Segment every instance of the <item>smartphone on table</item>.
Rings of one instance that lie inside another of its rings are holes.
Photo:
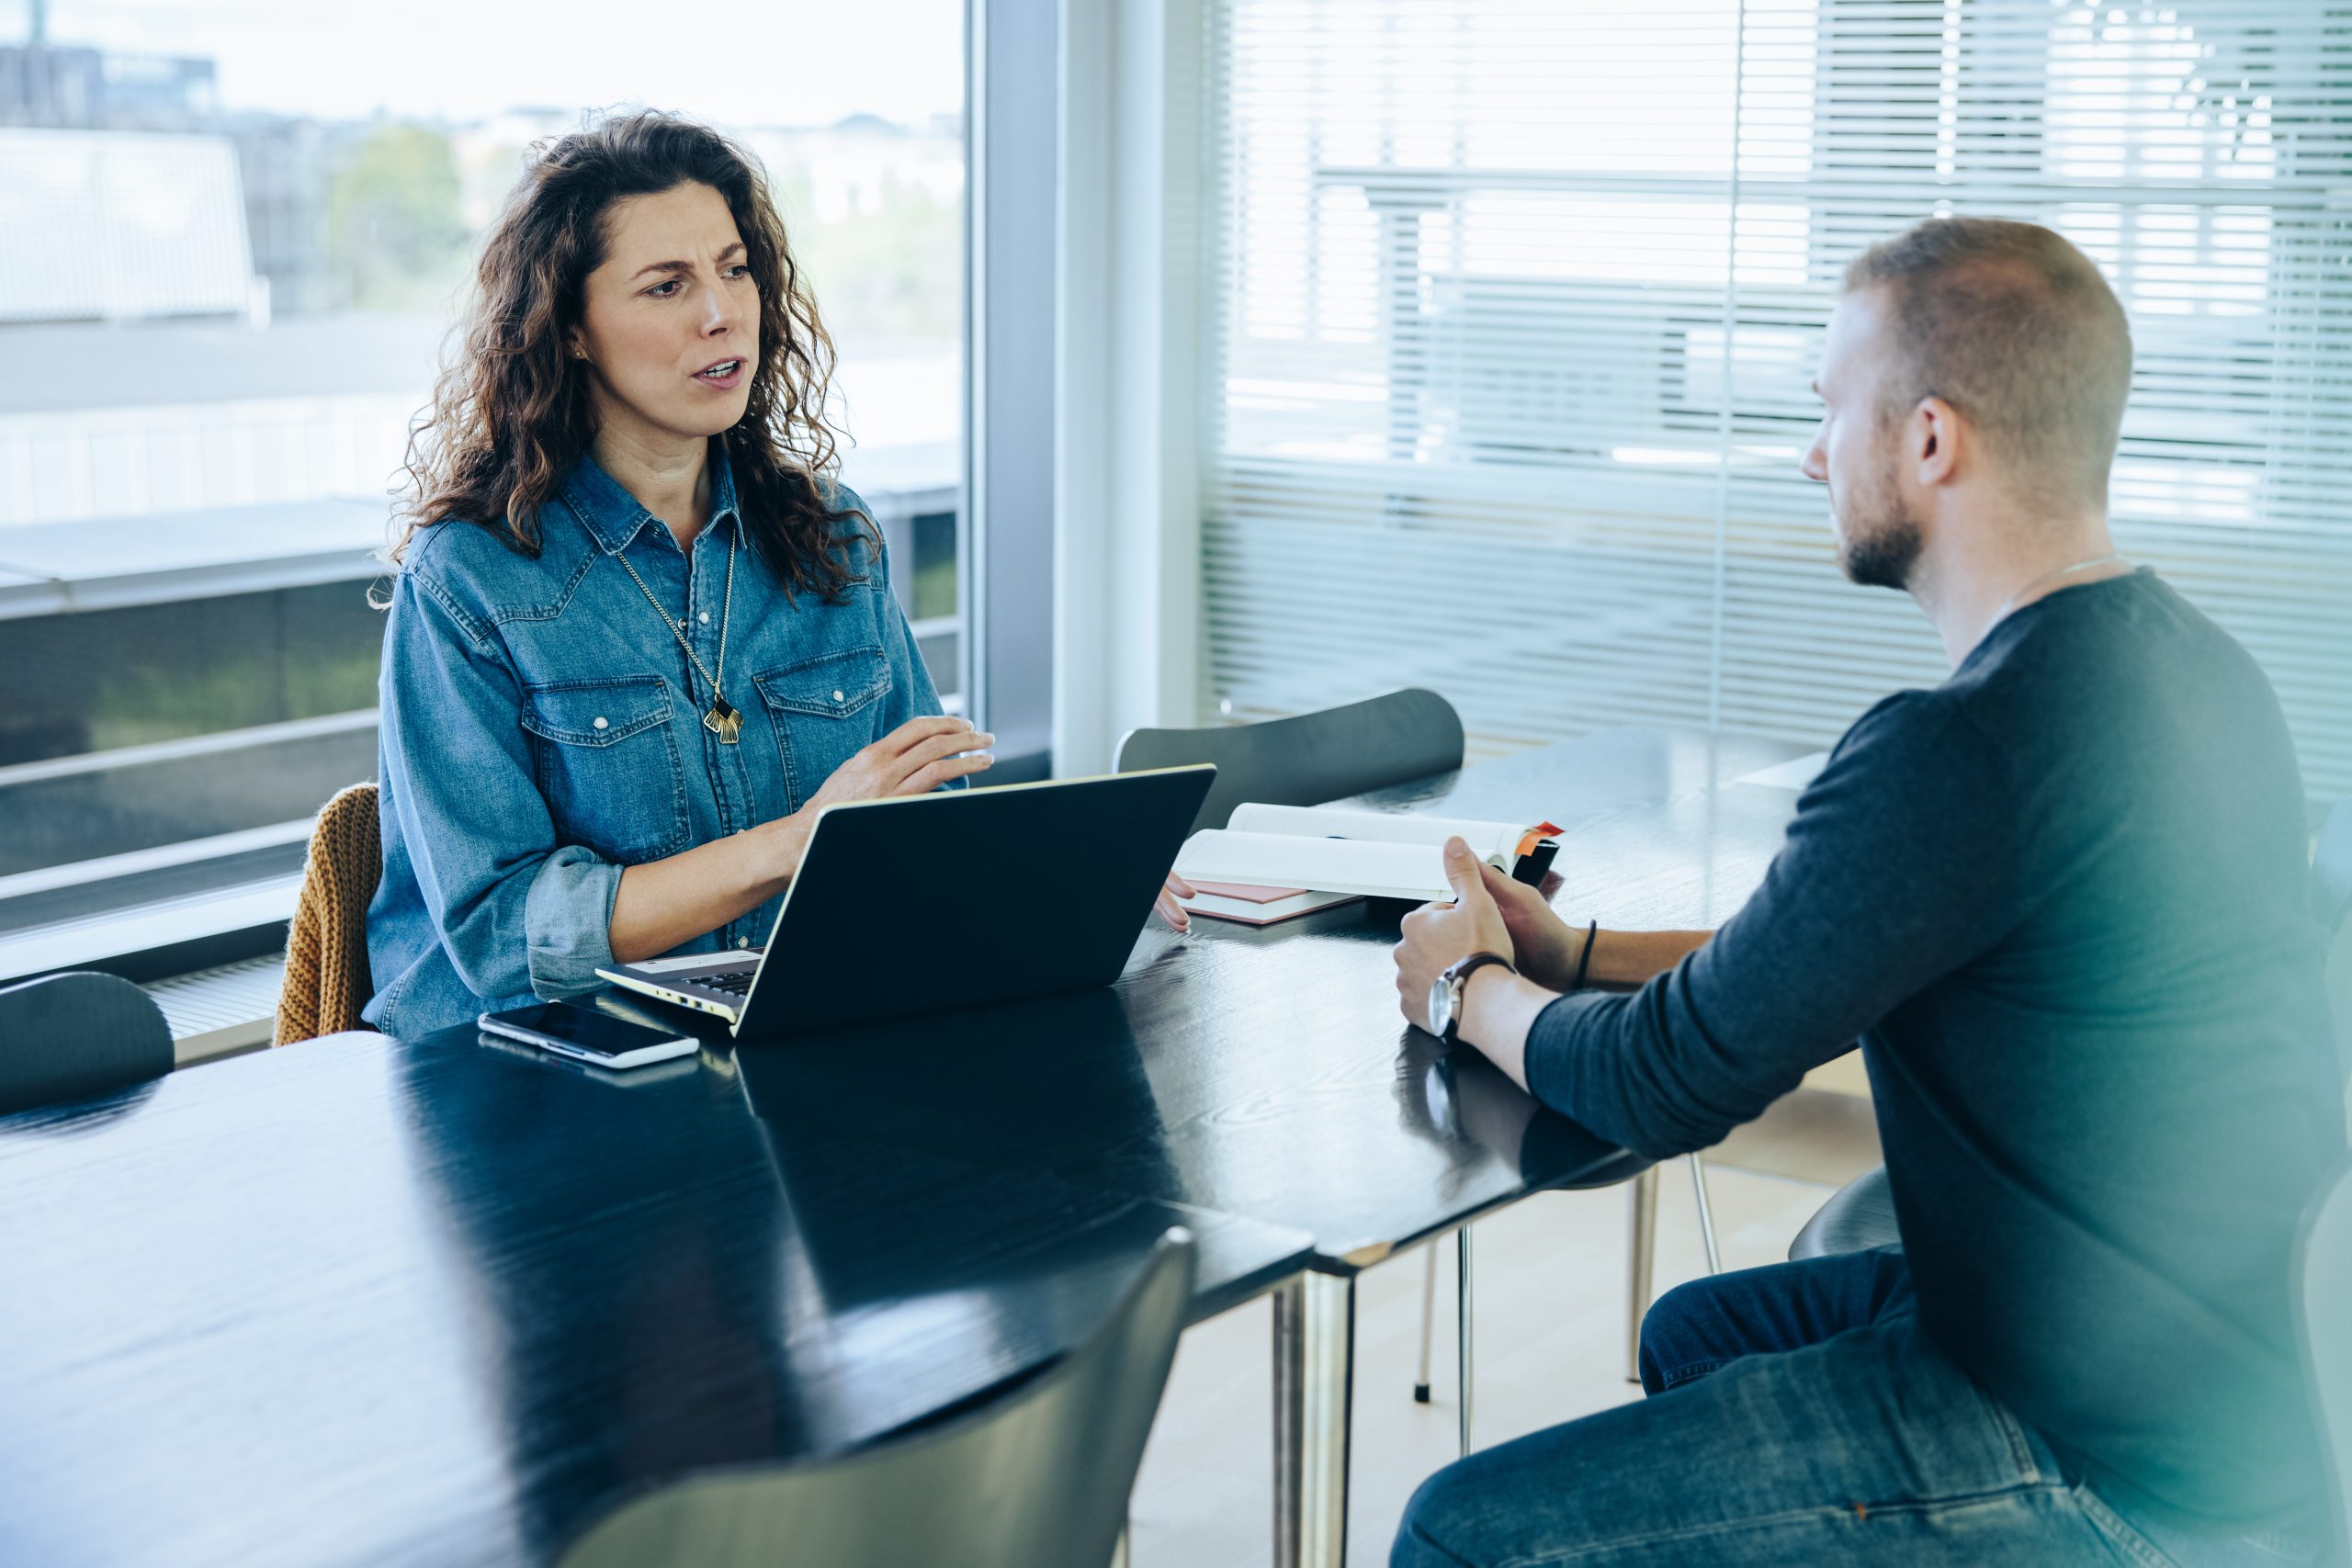
[[[699,1041],[566,1003],[549,1003],[479,1016],[478,1024],[483,1032],[528,1043],[560,1056],[608,1069],[624,1070],[689,1055],[699,1049]]]

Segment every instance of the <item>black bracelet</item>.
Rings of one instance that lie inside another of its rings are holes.
[[[1593,948],[1597,940],[1597,919],[1589,925],[1588,936],[1574,979],[1569,989],[1573,991],[1581,989],[1584,986]]]

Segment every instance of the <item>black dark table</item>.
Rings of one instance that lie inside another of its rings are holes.
[[[1620,1153],[1535,1104],[1473,1050],[1449,1051],[1398,1015],[1389,958],[1398,906],[1354,905],[1263,930],[1200,919],[1190,938],[1149,928],[1116,987],[776,1043],[746,1044],[615,1080],[452,1032],[404,1045],[328,1041],[209,1066],[76,1112],[0,1119],[0,1561],[477,1561],[540,1557],[628,1487],[715,1461],[835,1452],[973,1397],[1067,1349],[1165,1224],[1182,1220],[1204,1240],[1199,1316],[1275,1289],[1279,1560],[1342,1562],[1355,1272],[1532,1192],[1625,1166]],[[1777,848],[1795,793],[1741,781],[1795,754],[1776,744],[1630,732],[1585,738],[1364,798],[1381,808],[1563,823],[1561,910],[1625,927],[1710,927],[1738,907]],[[1019,918],[993,890],[978,891],[974,919]]]
[[[1162,1231],[1183,1223],[1201,1242],[1196,1318],[1226,1309],[1295,1274],[1307,1240],[1261,1224],[847,1137],[823,1116],[774,1124],[752,1113],[725,1050],[616,1076],[455,1032],[408,1044],[348,1035],[220,1063],[76,1108],[0,1119],[0,1563],[499,1563],[549,1561],[591,1519],[634,1490],[706,1465],[836,1453],[955,1408],[1054,1360],[1099,1321]]]
[[[963,1012],[950,1029],[926,1018],[740,1047],[737,1056],[753,1104],[770,1117],[833,1119],[876,1141],[1294,1227],[1314,1236],[1313,1269],[1275,1294],[1277,1562],[1343,1562],[1356,1274],[1404,1247],[1451,1233],[1466,1250],[1468,1223],[1542,1190],[1634,1177],[1643,1164],[1537,1104],[1473,1048],[1450,1050],[1400,1016],[1390,956],[1403,904],[1365,902],[1261,929],[1203,919],[1189,938],[1150,925],[1115,987]],[[1785,743],[1628,731],[1585,737],[1360,798],[1366,807],[1563,825],[1561,910],[1634,930],[1712,928],[1745,900],[1778,848],[1796,792],[1740,782],[1800,752]]]

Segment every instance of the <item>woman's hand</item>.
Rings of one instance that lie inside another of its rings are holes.
[[[1155,909],[1163,922],[1179,932],[1188,932],[1190,928],[1190,915],[1181,906],[1178,900],[1195,897],[1196,891],[1190,884],[1171,871],[1167,876],[1162,889],[1156,898]]]
[[[801,808],[810,821],[825,807],[837,803],[927,793],[951,781],[977,774],[992,765],[993,735],[976,732],[966,719],[945,716],[915,718],[864,748],[841,765]]]
[[[823,807],[838,803],[927,793],[948,782],[978,774],[992,765],[993,735],[975,731],[966,719],[939,716],[913,719],[859,750],[835,771],[799,810],[748,831],[763,836],[769,848],[765,860],[770,886],[778,892],[796,876],[817,816]]]

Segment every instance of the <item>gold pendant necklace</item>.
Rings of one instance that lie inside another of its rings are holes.
[[[691,662],[710,687],[711,702],[702,716],[703,727],[716,735],[723,745],[738,744],[743,719],[741,712],[726,701],[720,692],[731,619],[731,585],[741,519],[730,536],[722,611],[721,635],[717,674],[703,663],[684,633],[684,621],[672,622],[662,604],[623,552],[617,557],[674,637]]]

